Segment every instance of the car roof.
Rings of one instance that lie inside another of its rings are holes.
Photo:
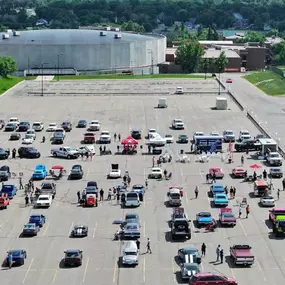
[[[23,249],[15,249],[8,251],[14,253],[23,251]]]
[[[67,253],[77,253],[81,251],[82,250],[76,249],[68,249],[64,251]]]
[[[213,189],[215,187],[224,187],[224,185],[222,184],[221,184],[216,183],[212,184]]]
[[[31,214],[30,217],[34,217],[43,216],[41,214],[33,213],[35,214]]]
[[[211,213],[209,212],[199,212],[198,215],[207,214],[207,215],[211,215]]]

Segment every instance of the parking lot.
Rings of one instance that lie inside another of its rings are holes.
[[[2,268],[1,275],[1,284],[94,284],[126,284],[131,281],[135,284],[164,284],[168,285],[181,283],[177,257],[177,249],[188,246],[200,248],[204,241],[207,247],[207,253],[201,264],[201,271],[215,271],[236,279],[240,285],[281,284],[285,282],[285,251],[282,240],[273,238],[267,222],[268,209],[260,208],[257,199],[250,198],[249,194],[253,189],[253,185],[233,178],[229,175],[235,166],[240,166],[240,154],[234,154],[234,164],[228,164],[219,158],[212,159],[207,163],[197,162],[198,157],[190,154],[191,162],[183,164],[177,161],[181,149],[190,152],[190,144],[182,145],[175,143],[166,147],[173,155],[172,163],[163,164],[162,168],[173,174],[172,179],[168,181],[150,180],[144,201],[138,209],[132,210],[121,209],[115,200],[101,202],[97,208],[80,208],[77,203],[77,190],[83,190],[88,181],[96,180],[99,187],[104,189],[106,198],[109,188],[117,185],[122,180],[107,180],[106,177],[112,163],[118,163],[122,172],[129,171],[133,184],[143,184],[151,170],[152,164],[152,155],[147,155],[146,139],[139,140],[139,145],[145,146],[134,156],[117,155],[99,156],[99,145],[92,161],[84,159],[70,160],[59,159],[50,156],[51,144],[49,140],[51,133],[38,133],[34,145],[41,153],[41,158],[33,160],[17,158],[1,161],[1,165],[7,164],[15,174],[24,172],[23,181],[27,182],[31,176],[36,165],[42,163],[46,164],[49,170],[53,165],[63,165],[67,171],[67,175],[57,182],[57,194],[50,209],[39,210],[24,206],[25,201],[23,191],[19,190],[8,209],[0,212],[0,256],[4,260],[8,249],[26,248],[28,256],[24,266],[10,269]],[[212,94],[167,95],[175,90],[176,85],[184,87],[186,92],[192,88],[202,90],[205,83],[205,90],[218,90],[215,81],[183,80],[141,81],[111,81],[101,80],[91,84],[98,86],[94,92],[105,96],[59,96],[59,93],[42,96],[27,96],[29,92],[39,92],[40,88],[34,89],[35,82],[26,83],[1,98],[0,118],[8,119],[14,117],[31,122],[42,121],[46,126],[53,121],[59,124],[65,120],[70,120],[74,127],[67,135],[64,146],[79,147],[85,130],[75,128],[78,119],[100,120],[102,129],[127,137],[133,127],[139,127],[146,136],[148,128],[156,128],[161,135],[171,133],[177,140],[178,134],[187,134],[190,138],[195,131],[211,132],[232,129],[237,136],[241,129],[246,129],[254,136],[259,132],[228,97],[229,110],[222,111],[214,110],[216,97]],[[210,167],[222,166],[225,176],[223,183],[229,187],[234,185],[237,190],[237,198],[230,201],[230,206],[238,216],[239,204],[245,196],[252,210],[247,220],[243,214],[234,228],[219,228],[215,233],[207,233],[202,229],[196,229],[192,223],[192,238],[184,242],[175,242],[170,239],[168,223],[173,210],[165,205],[167,189],[175,183],[184,187],[183,206],[192,222],[199,211],[210,211],[214,217],[218,219],[219,210],[211,207],[211,200],[208,196],[209,185],[205,177]],[[123,218],[127,211],[135,211],[139,214],[141,222],[141,252],[139,265],[135,268],[123,268],[118,261],[122,254],[123,242],[113,241],[113,236],[119,226],[112,224],[114,220]],[[235,244],[248,244],[252,246],[255,257],[255,263],[251,268],[235,267],[228,258],[229,246]],[[21,238],[20,234],[31,213],[41,213],[47,216],[47,221],[36,238]],[[89,87],[79,86],[90,83],[77,82],[53,82],[45,83],[45,92],[59,89],[63,93],[91,92]],[[63,268],[61,260],[65,249],[83,249],[83,265],[77,268]],[[74,239],[69,237],[72,227],[79,223],[86,224],[89,228],[88,238]],[[76,181],[67,180],[68,173],[74,164],[82,164],[84,171],[84,179]],[[21,141],[12,142],[8,141],[10,134],[0,131],[0,147],[13,149],[20,147]],[[174,117],[183,119],[186,126],[185,131],[176,131],[169,128]],[[225,260],[224,264],[216,263],[215,249],[219,243],[224,250]],[[157,109],[158,98],[163,94],[168,100],[168,109]],[[138,96],[128,95],[127,90],[137,90],[129,93],[148,93],[155,83],[157,94]],[[250,165],[257,162],[247,155],[244,164],[251,175]],[[152,254],[145,254],[147,237],[151,239]],[[281,191],[280,200],[275,203],[278,208],[284,206],[285,196]],[[194,200],[194,186],[199,186],[199,198]],[[119,143],[115,141],[109,146],[114,154]],[[275,190],[282,187],[280,178],[274,181]],[[18,177],[8,181],[18,185]],[[123,94],[114,96],[117,87]],[[46,143],[41,143],[42,135],[46,135]],[[108,84],[107,88],[99,88],[104,84]],[[114,95],[108,96],[108,91]]]

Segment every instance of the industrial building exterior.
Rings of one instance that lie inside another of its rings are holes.
[[[20,73],[29,74],[50,74],[58,72],[62,74],[68,74],[72,70],[78,73],[102,73],[130,71],[136,74],[143,74],[158,73],[157,65],[165,62],[166,42],[165,36],[149,34],[139,34],[106,29],[105,31],[95,30],[32,30],[17,32],[9,31],[5,33],[0,33],[0,56],[11,56],[16,60]]]

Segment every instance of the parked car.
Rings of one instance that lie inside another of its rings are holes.
[[[36,148],[32,147],[20,147],[18,150],[18,154],[20,158],[40,158],[41,154],[40,153]]]
[[[7,195],[9,199],[14,199],[12,198],[16,195],[17,191],[17,187],[13,184],[4,184],[3,182],[0,194],[1,196],[4,195],[6,196]]]
[[[2,148],[0,148],[0,159],[7,159],[9,156],[9,151]]]
[[[186,248],[179,249],[178,252],[178,256],[182,263],[195,263],[200,264],[201,262],[201,255],[197,248],[185,247]],[[191,260],[190,256],[194,257],[193,258],[193,260]]]
[[[63,252],[65,253],[64,260],[64,265],[67,266],[81,266],[82,264],[83,254],[81,250],[77,249],[77,250],[70,249]]]
[[[61,125],[61,126],[66,132],[70,132],[72,130],[72,126],[71,122],[67,121],[64,121]]]
[[[34,136],[30,134],[26,134],[22,141],[22,144],[28,145],[33,143],[35,139],[34,140]]]
[[[37,226],[42,227],[44,226],[42,225],[44,225],[46,221],[46,217],[45,216],[41,214],[37,214],[35,213],[36,214],[32,214],[29,219],[29,223],[35,223]]]
[[[21,134],[16,132],[15,132],[11,134],[9,140],[14,141],[15,140],[19,140],[21,138]]]
[[[219,219],[220,225],[225,226],[232,226],[232,227],[236,225],[236,218],[231,208],[222,208],[221,210],[220,208]]]
[[[89,130],[92,131],[99,131],[101,127],[100,122],[97,120],[92,120],[89,125]]]
[[[212,219],[211,213],[207,212],[199,212],[196,216],[196,224],[198,228],[204,226],[205,226],[212,223],[213,221],[213,217]]]
[[[210,187],[210,193],[209,193],[211,197],[214,197],[216,194],[225,193],[224,189],[224,185],[222,184],[213,183]]]
[[[75,225],[73,229],[72,228],[71,237],[84,237],[88,236],[88,227],[83,225]]]
[[[22,233],[23,236],[36,236],[38,233],[40,229],[38,225],[34,223],[29,223],[25,225],[24,226]]]
[[[7,258],[10,255],[12,255],[12,266],[15,265],[24,265],[25,261],[26,257],[27,259],[27,254],[26,250],[22,249],[15,249],[7,252]],[[9,264],[8,263],[5,265],[9,266]],[[5,260],[8,262],[8,258]]]
[[[264,196],[260,198],[260,205],[264,207],[274,207],[275,205],[275,198],[272,196]]]
[[[172,127],[174,130],[183,129],[184,129],[185,125],[184,127],[184,123],[182,119],[174,119],[172,122]]]
[[[119,164],[111,164],[111,169],[107,176],[107,178],[111,179],[114,178],[121,178],[121,170],[119,168]]]
[[[41,122],[34,122],[32,126],[32,130],[33,129],[38,132],[39,132],[43,130],[44,130],[44,124]]]
[[[216,179],[223,179],[224,177],[224,173],[221,167],[212,167],[212,169],[211,167],[209,171],[210,179],[214,178],[213,177],[214,172],[215,173]]]
[[[99,143],[102,144],[110,144],[111,142],[111,136],[109,131],[102,131],[99,138]]]
[[[88,132],[84,134],[83,143],[88,144],[94,144],[96,142],[95,138],[95,134],[91,132]]]
[[[124,228],[123,234],[123,238],[136,238],[134,239],[140,238],[140,225],[137,223],[133,223],[133,222],[131,223],[127,223]]]
[[[153,167],[150,174],[149,173],[148,178],[153,179],[161,179],[163,176],[163,172],[161,168],[159,167]]]
[[[248,130],[241,130],[239,134],[239,141],[248,140],[252,139],[251,138],[251,136]]]
[[[79,120],[77,124],[77,128],[86,128],[87,126],[87,121],[85,120]]]
[[[200,272],[200,271],[199,267],[197,263],[184,263],[180,265],[181,269],[180,269],[182,280],[189,280],[190,277]]]
[[[32,177],[35,180],[41,180],[46,178],[47,174],[47,170],[46,165],[42,164],[40,164],[36,166],[33,174]]]
[[[232,172],[232,176],[235,178],[242,178],[246,177],[247,171],[242,167],[237,167],[233,169]]]
[[[181,143],[188,143],[189,141],[189,139],[187,135],[185,134],[180,134],[178,137],[178,141],[176,142]]]
[[[224,193],[218,193],[220,194],[216,194],[214,197],[214,205],[217,206],[222,206],[224,207],[228,205],[229,201],[227,195]]]
[[[233,82],[232,79],[228,79],[227,78],[226,83],[232,83]]]
[[[36,131],[33,129],[28,129],[26,133],[26,134],[34,137],[35,140],[36,138]]]
[[[252,249],[251,246],[247,245],[232,245],[234,246],[230,247],[230,255],[235,265],[241,265],[250,266],[255,263],[254,262],[255,258],[251,250]]]
[[[170,134],[166,134],[164,138],[166,141],[166,143],[173,143],[174,141],[174,137]]]
[[[253,151],[257,151],[261,149],[261,145],[254,140],[252,139],[245,139],[239,142],[236,142],[234,147],[237,153],[238,152]]]
[[[132,191],[135,192],[136,192],[143,195],[145,194],[145,187],[141,184],[136,184],[132,186]]]
[[[141,130],[137,129],[132,129],[131,134],[132,137],[137,140],[140,139],[141,139]]]
[[[57,123],[50,123],[47,128],[46,131],[49,132],[54,132],[58,127],[57,128]]]
[[[189,281],[189,285],[237,285],[238,283],[232,278],[224,276],[218,273],[204,272],[200,272],[190,277]]]
[[[8,123],[5,127],[4,131],[7,132],[16,131],[17,127],[18,127],[17,124],[13,123]]]
[[[20,122],[18,118],[14,117],[13,117],[9,119],[8,123],[13,123],[17,125],[18,126]]]
[[[223,136],[224,142],[235,142],[235,135],[233,131],[231,130],[226,130],[223,132]]]
[[[281,168],[279,167],[273,167],[275,168],[270,168],[269,173],[270,178],[282,178],[283,176],[283,172]]]
[[[183,87],[176,87],[176,89],[175,93],[178,94],[184,94]]]
[[[61,157],[69,159],[75,159],[79,157],[79,152],[77,150],[67,146],[63,146],[61,147],[57,147],[52,149],[51,152],[52,156],[55,157]]]
[[[30,127],[30,123],[26,121],[21,121],[18,126],[18,131],[21,132],[26,132]]]
[[[95,149],[93,145],[84,145],[86,146],[82,146],[76,149],[79,153],[80,154],[86,155],[86,153],[90,154],[91,152],[94,156],[95,154]]]
[[[81,165],[74,165],[71,170],[69,177],[69,179],[82,179],[82,178],[84,174],[83,170]]]
[[[8,205],[10,204],[10,200],[8,194],[9,193],[2,193],[0,197],[0,209],[7,209]]]
[[[36,202],[36,205],[34,205],[38,208],[49,208],[51,206],[53,198],[52,199],[52,195],[46,194],[41,194],[38,198]]]
[[[5,126],[5,121],[2,119],[0,119],[0,130],[4,128]]]
[[[11,174],[9,166],[5,165],[4,165],[0,167],[0,182],[3,181],[8,181],[8,180],[11,176]]]

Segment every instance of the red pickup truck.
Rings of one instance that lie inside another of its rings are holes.
[[[222,208],[221,210],[220,208],[219,220],[220,224],[224,226],[230,226],[234,227],[236,224],[236,218],[234,214],[233,213],[231,208]]]
[[[233,263],[236,265],[241,265],[250,266],[255,263],[254,262],[255,258],[251,250],[251,247],[248,245],[232,245],[234,246],[230,247],[230,255],[233,260]]]
[[[275,224],[276,218],[276,217],[281,215],[285,215],[285,208],[274,208],[270,210],[269,211],[269,220],[274,224]]]
[[[83,143],[88,144],[94,144],[95,142],[95,134],[91,132],[87,132],[89,133],[85,133],[84,136]]]
[[[8,204],[9,206],[10,200],[7,193],[2,193],[1,197],[0,198],[0,209],[7,209]]]

